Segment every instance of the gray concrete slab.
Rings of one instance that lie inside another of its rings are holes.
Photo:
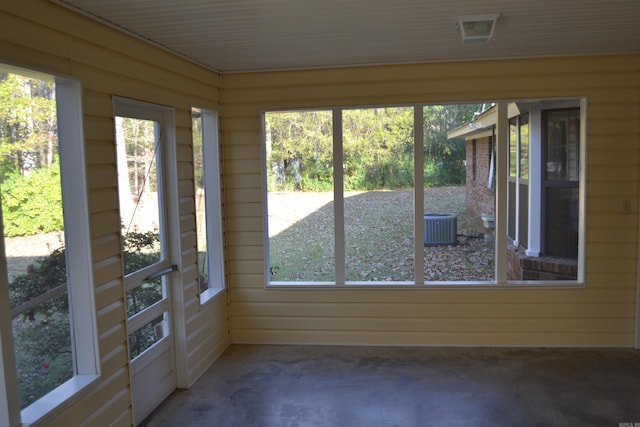
[[[143,423],[146,427],[169,426],[258,426],[262,427],[303,426],[556,426],[618,426],[636,423],[640,426],[640,351],[628,349],[550,349],[430,348],[307,346],[232,345],[191,389],[177,391]]]

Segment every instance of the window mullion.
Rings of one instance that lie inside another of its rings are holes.
[[[514,205],[515,213],[515,221],[514,244],[516,247],[520,245],[520,200],[521,194],[520,196],[521,160],[521,144],[520,127],[521,125],[520,116],[516,116],[516,164],[515,171],[516,169],[515,184],[515,201]]]
[[[420,104],[419,106],[414,106],[414,280],[416,285],[424,284],[424,247],[423,243],[424,229],[424,135],[424,120],[423,109]]]
[[[506,257],[507,249],[506,244],[508,203],[507,198],[508,190],[507,183],[509,171],[508,159],[509,153],[509,134],[508,111],[508,104],[504,102],[498,102],[497,106],[496,153],[496,205],[495,230],[496,234],[495,245],[495,279],[498,284],[506,284],[507,280],[507,272]]]
[[[333,173],[334,185],[334,214],[335,256],[335,281],[336,285],[344,286],[346,274],[345,257],[345,239],[344,216],[344,173],[343,166],[344,162],[343,145],[343,132],[342,109],[333,109],[333,161],[334,169]]]

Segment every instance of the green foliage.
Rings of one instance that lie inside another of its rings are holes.
[[[414,151],[413,107],[389,107],[343,110],[342,148],[343,152],[344,190],[351,191],[408,188],[414,187],[413,166]],[[268,191],[331,191],[333,187],[333,161],[332,114],[328,111],[309,111],[303,112],[270,113],[266,115],[267,179]],[[467,105],[425,106],[423,110],[424,128],[425,186],[463,185],[465,181],[465,144],[463,140],[447,140],[447,131],[472,120],[474,112],[482,110],[482,105]]]
[[[6,73],[0,73],[0,159],[0,180],[6,175],[12,173],[22,174],[36,168],[50,166],[57,151],[57,127],[54,83]]]
[[[66,260],[64,247],[55,250],[47,256],[38,259],[27,267],[25,274],[17,275],[9,285],[10,293],[10,301],[11,307],[17,307],[31,300],[44,293],[66,284]],[[51,315],[58,312],[68,312],[68,298],[54,298],[43,303],[34,308],[27,311],[23,315],[30,320],[34,320],[37,315]]]
[[[22,407],[27,406],[73,376],[70,329],[68,312],[36,312],[31,318],[27,316],[20,316],[13,321],[14,337],[19,384],[20,397]],[[55,299],[59,300],[53,305],[62,305],[67,299],[66,293]]]
[[[122,242],[124,262],[124,267],[125,275],[150,265],[160,260],[160,244],[159,233],[156,231],[141,232],[137,231],[132,231],[125,233],[122,237]]]
[[[18,368],[20,395],[23,407],[28,405],[67,380],[73,375],[68,295],[67,291],[38,305],[13,318],[13,329]],[[45,257],[41,257],[28,266],[24,274],[17,275],[9,285],[10,301],[11,307],[16,308],[47,292],[67,284],[65,248],[61,247]],[[130,272],[151,264],[159,259],[159,236],[157,232],[131,232],[125,234],[122,239],[125,268]],[[162,298],[162,291],[157,279],[126,294],[128,316],[152,304]],[[131,352],[133,358],[156,340],[154,327],[149,327],[134,335],[131,341]]]
[[[52,167],[47,167],[34,170],[26,175],[12,173],[6,177],[2,184],[2,201],[4,230],[5,236],[11,237],[58,231],[63,228],[63,220],[62,199],[59,168],[56,162]]]

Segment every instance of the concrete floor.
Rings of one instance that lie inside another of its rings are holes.
[[[542,349],[422,348],[232,345],[224,354],[190,390],[177,390],[142,424],[147,427],[164,426],[268,427],[299,426],[403,426],[618,426],[640,424],[640,351],[621,349]]]

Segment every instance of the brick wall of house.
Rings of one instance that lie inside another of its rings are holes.
[[[494,215],[495,209],[494,194],[494,190],[488,188],[488,182],[491,159],[491,137],[485,137],[466,141],[466,191],[467,211],[469,218],[473,218],[482,214],[489,214]]]
[[[537,280],[535,281],[573,280],[577,280],[577,260],[556,258],[552,257],[531,257],[526,255],[523,248],[514,246],[512,240],[507,238],[507,280]]]

